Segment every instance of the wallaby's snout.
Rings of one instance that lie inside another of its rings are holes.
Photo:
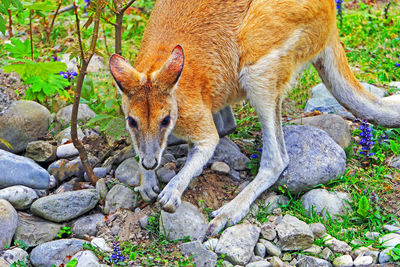
[[[142,166],[147,170],[155,170],[158,166],[158,162],[156,158],[151,156],[144,156],[142,160]]]

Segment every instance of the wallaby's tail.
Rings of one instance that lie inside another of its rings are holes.
[[[345,52],[339,40],[337,32],[335,32],[320,55],[315,59],[313,63],[325,85],[339,102],[352,113],[360,119],[365,119],[372,123],[392,128],[400,128],[400,95],[381,98],[377,97],[366,90],[362,86],[355,77],[348,64]]]

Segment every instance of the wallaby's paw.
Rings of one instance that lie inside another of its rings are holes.
[[[149,202],[150,202],[156,199],[160,190],[157,182],[153,183],[147,183],[143,185],[139,186],[135,188],[135,191],[139,192],[144,201]]]
[[[158,197],[158,201],[162,207],[162,209],[168,212],[172,213],[176,211],[176,209],[180,206],[181,202],[181,193],[176,189],[168,184],[159,195]]]
[[[228,225],[233,225],[237,223],[243,219],[247,215],[249,211],[249,207],[245,207],[244,205],[237,205],[233,200],[219,209],[211,213],[211,217],[215,217],[208,225],[208,229],[206,235],[209,236],[213,236],[217,234],[222,230]]]

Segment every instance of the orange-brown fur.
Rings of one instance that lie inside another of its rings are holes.
[[[172,129],[175,135],[186,140],[193,146],[183,169],[171,180],[160,194],[155,176],[142,160],[142,183],[139,190],[145,199],[153,199],[156,195],[165,210],[173,212],[180,205],[180,197],[192,178],[210,158],[218,142],[218,134],[211,115],[228,105],[247,97],[257,110],[263,130],[263,152],[259,172],[252,182],[232,201],[213,213],[217,217],[209,224],[209,233],[216,233],[228,222],[235,224],[246,215],[252,202],[264,191],[275,182],[289,162],[283,139],[280,115],[280,107],[285,91],[299,70],[308,62],[312,62],[332,94],[355,114],[382,125],[400,127],[400,101],[392,98],[378,99],[363,89],[350,70],[343,48],[340,44],[336,24],[335,4],[333,0],[157,0],[144,35],[140,52],[133,67],[117,55],[110,58],[111,71],[123,92],[123,107],[129,122],[134,117],[139,125],[127,125],[141,158],[148,158],[151,165],[158,160],[151,157],[151,145],[159,161],[169,133]],[[165,128],[162,123],[168,114],[172,122]]]

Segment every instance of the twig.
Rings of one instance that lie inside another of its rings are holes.
[[[33,42],[32,27],[32,16],[33,10],[30,10],[29,17],[30,29],[30,33],[31,49],[31,60],[34,61],[33,52]]]
[[[110,58],[111,55],[108,47],[106,33],[104,24],[102,24],[102,26],[104,37],[104,42],[107,54]]]
[[[58,6],[56,12],[54,13],[52,21],[50,27],[47,28],[47,34],[46,36],[47,42],[50,42],[50,37],[52,30],[54,26],[55,20],[57,16],[62,4],[62,0],[59,0],[58,2]]]
[[[11,39],[13,37],[12,28],[12,16],[10,8],[8,11],[9,23],[9,38]]]
[[[391,3],[391,1],[389,1],[389,3],[385,6],[384,11],[384,18],[387,19],[388,17],[388,13]]]
[[[77,30],[80,48],[82,57],[76,87],[71,117],[71,137],[74,145],[79,152],[79,155],[84,169],[87,174],[89,179],[92,184],[96,184],[98,179],[94,173],[92,168],[89,163],[87,153],[82,142],[78,139],[77,130],[77,118],[81,93],[82,88],[87,69],[91,59],[94,54],[98,35],[100,20],[101,13],[104,7],[104,1],[98,1],[96,7],[96,11],[94,19],[94,27],[89,53],[85,59],[81,39],[80,29],[79,22],[79,18],[77,12],[77,7],[75,1],[74,2],[75,14]]]
[[[115,38],[115,53],[121,55],[122,55],[122,25],[124,13],[135,1],[136,0],[131,0],[124,6],[116,6],[116,13]],[[114,4],[117,5],[115,0]]]

